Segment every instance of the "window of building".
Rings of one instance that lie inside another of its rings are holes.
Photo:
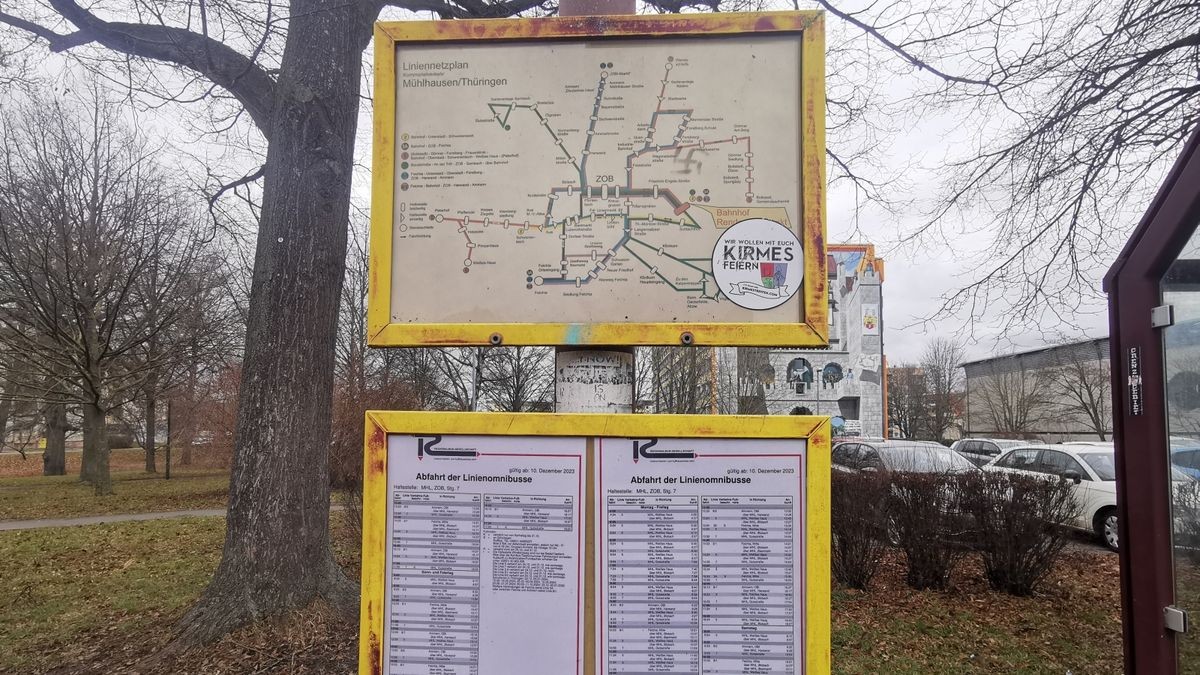
[[[822,384],[823,388],[831,388],[841,381],[844,377],[844,373],[841,365],[835,362],[831,362],[822,369]]]
[[[795,387],[795,393],[803,395],[812,386],[814,379],[814,372],[811,363],[804,358],[798,357],[789,362],[786,375],[787,383]]]

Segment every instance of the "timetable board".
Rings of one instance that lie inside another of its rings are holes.
[[[718,674],[741,673],[796,675],[803,672],[804,533],[805,439],[684,439],[602,439],[598,440],[597,534],[600,583],[597,672],[626,675],[654,672]]]
[[[815,417],[695,416],[368,412],[365,456],[363,582],[360,673],[443,675],[693,673],[697,674],[826,673],[829,656],[828,419]]]

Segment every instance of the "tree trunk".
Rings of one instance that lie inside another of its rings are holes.
[[[147,388],[144,403],[145,429],[144,436],[145,471],[149,473],[156,473],[155,451],[156,443],[156,410],[155,387],[152,385]]]
[[[179,450],[180,455],[179,466],[191,466],[193,460],[192,451],[195,437],[190,427],[180,432],[177,438],[176,446]]]
[[[16,387],[15,377],[5,376],[2,381],[4,386],[0,391],[0,452],[4,449],[7,439],[8,424],[12,408],[13,399]],[[0,374],[5,374],[16,365],[15,355],[10,354],[7,363],[0,362]]]
[[[113,493],[109,468],[109,446],[105,411],[95,402],[89,401],[82,406],[83,418],[83,446],[81,480],[93,485],[96,495],[105,495]]]
[[[191,345],[191,356],[189,357],[183,406],[177,398],[169,408],[169,413],[172,417],[168,425],[174,436],[168,440],[179,459],[179,465],[190,466],[192,462],[192,448],[195,438],[197,418],[196,404],[199,375],[198,370],[200,359],[199,350],[194,341]]]
[[[11,399],[3,397],[6,392],[0,391],[0,451],[3,451],[7,440],[7,431],[11,408]]]
[[[192,448],[195,438],[195,426],[196,416],[194,412],[195,398],[190,389],[182,402],[177,399],[168,407],[170,419],[168,423],[171,434],[168,440],[181,466],[190,466],[192,462]]]
[[[46,444],[43,455],[43,475],[48,476],[66,475],[65,441],[66,437],[66,406],[62,403],[48,403],[44,417]]]
[[[358,111],[362,53],[367,37],[358,5],[334,0],[295,1],[279,75],[279,93],[273,111],[247,329],[224,550],[220,564],[199,602],[182,619],[176,648],[210,641],[250,620],[307,605],[320,595],[346,611],[357,611],[357,585],[349,581],[332,557],[328,524],[330,497],[328,473],[336,318],[344,271],[354,141]]]

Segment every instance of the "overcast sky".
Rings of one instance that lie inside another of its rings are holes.
[[[1053,343],[1108,335],[1106,302],[1099,290],[1102,275],[1119,251],[1115,246],[1103,264],[1105,270],[1094,270],[1092,284],[1095,296],[1085,299],[1069,323],[1050,318],[1021,330],[1003,329],[999,309],[989,309],[974,321],[963,315],[938,315],[943,296],[967,285],[982,261],[993,263],[998,259],[990,247],[990,231],[970,232],[976,224],[948,218],[941,234],[912,243],[901,240],[924,222],[923,215],[939,194],[940,174],[949,159],[960,158],[986,134],[958,109],[924,110],[910,115],[891,117],[877,124],[891,127],[873,148],[872,157],[882,165],[879,175],[900,174],[891,196],[906,203],[898,212],[888,213],[869,207],[856,214],[854,192],[847,182],[832,185],[828,197],[828,240],[832,243],[872,243],[887,265],[883,285],[885,353],[892,365],[918,361],[927,341],[937,335],[963,340],[968,359],[1039,347]],[[916,74],[879,85],[876,93],[892,102],[892,109],[913,109],[903,101],[928,81]],[[1113,214],[1109,226],[1126,233],[1132,229],[1148,204],[1126,204],[1125,213]],[[990,213],[977,213],[976,223],[989,223]],[[836,149],[838,141],[831,132],[828,145]],[[1123,244],[1127,234],[1114,238]]]

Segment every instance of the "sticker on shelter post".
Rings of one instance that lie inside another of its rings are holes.
[[[712,267],[716,282],[722,293],[738,306],[753,310],[768,310],[779,306],[791,299],[800,289],[804,271],[802,246],[794,232],[778,222],[763,218],[754,218],[741,221],[728,228],[718,239],[712,254]]]

